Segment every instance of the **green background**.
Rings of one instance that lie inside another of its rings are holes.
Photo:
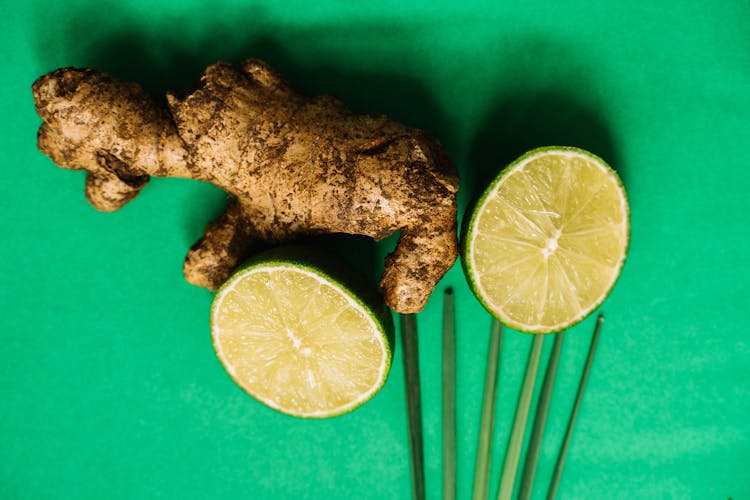
[[[316,422],[285,417],[255,402],[232,383],[213,354],[207,325],[211,294],[182,280],[182,258],[208,221],[220,213],[228,198],[214,187],[184,180],[154,179],[137,199],[115,214],[98,213],[83,199],[83,173],[60,170],[34,148],[38,124],[29,87],[37,76],[61,66],[91,66],[141,83],[155,95],[190,86],[209,62],[254,56],[268,60],[305,94],[336,93],[358,112],[383,112],[438,136],[461,168],[461,213],[489,176],[526,149],[551,144],[579,145],[607,159],[623,177],[632,205],[632,245],[621,279],[602,308],[607,318],[559,492],[561,498],[750,498],[750,347],[748,343],[748,145],[750,141],[750,5],[747,1],[633,2],[568,0],[555,2],[354,2],[82,1],[1,2],[2,80],[0,151],[3,227],[0,279],[0,498],[409,498],[410,485],[403,374],[400,345],[386,386],[372,401],[349,415]],[[458,485],[460,498],[470,498],[484,367],[490,322],[455,265],[419,317],[428,498],[441,496],[440,327],[442,289],[454,286],[458,303]],[[593,316],[571,330],[566,339],[537,476],[536,498],[543,498],[592,332]],[[492,471],[494,496],[530,337],[509,331],[503,354]],[[374,279],[394,239],[376,246],[358,238],[333,238],[326,242]]]

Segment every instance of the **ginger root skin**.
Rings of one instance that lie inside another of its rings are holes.
[[[168,93],[166,106],[158,104],[139,86],[91,69],[62,68],[40,77],[32,87],[37,112],[44,122],[39,129],[38,148],[62,168],[87,170],[86,197],[97,210],[115,211],[134,198],[152,176],[190,178],[214,184],[235,198],[222,215],[207,226],[205,235],[188,251],[183,272],[189,282],[215,291],[242,261],[261,248],[327,233],[361,234],[379,240],[400,229],[401,235],[395,250],[387,257],[381,285],[387,305],[399,313],[420,312],[439,280],[455,262],[458,252],[456,229],[458,177],[454,164],[438,142],[427,134],[380,115],[355,115],[333,96],[302,97],[264,62],[249,58],[239,71],[223,61],[207,67],[196,90],[185,94]]]

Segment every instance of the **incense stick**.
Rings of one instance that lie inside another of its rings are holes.
[[[502,343],[502,326],[497,320],[493,320],[489,344],[484,385],[484,390],[475,468],[473,498],[475,500],[487,500],[489,492],[489,477],[491,461],[491,447],[493,434],[500,355]]]
[[[498,493],[497,500],[510,500],[513,492],[516,474],[530,405],[532,396],[540,357],[544,339],[544,335],[535,335],[530,350],[524,378],[518,402],[511,435],[506,452],[505,460]]]
[[[604,321],[604,317],[601,313],[597,320],[588,353],[586,361],[579,385],[574,404],[569,420],[550,484],[547,496],[548,499],[554,499],[560,480],[564,464],[572,435],[573,429],[584,391],[591,368],[601,328]]]
[[[518,498],[522,500],[528,500],[531,496],[537,463],[553,389],[564,333],[556,333],[552,350],[547,365],[545,376],[539,398],[530,441],[527,449],[525,463]]]
[[[424,463],[420,383],[419,372],[419,362],[417,336],[416,315],[401,314],[400,318],[403,346],[403,354],[407,401],[411,460],[412,496],[413,500],[424,500],[425,496]]]
[[[443,497],[446,500],[454,500],[456,496],[456,348],[455,325],[455,302],[452,288],[447,288],[444,293],[443,312],[443,360],[442,367],[443,389]]]

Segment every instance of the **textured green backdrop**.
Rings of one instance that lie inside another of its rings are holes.
[[[180,265],[187,249],[227,201],[214,187],[183,180],[154,180],[135,201],[113,214],[98,213],[83,199],[83,174],[59,169],[35,150],[36,118],[29,88],[36,76],[63,65],[92,66],[142,83],[155,94],[191,85],[208,62],[254,56],[268,60],[304,93],[336,93],[359,112],[383,112],[438,135],[457,162],[462,176],[461,212],[486,178],[523,150],[550,144],[576,145],[605,157],[622,175],[632,203],[632,246],[621,279],[603,307],[607,320],[560,489],[562,498],[750,498],[750,323],[747,315],[750,110],[750,5],[747,1],[637,2],[568,0],[513,2],[352,2],[89,1],[1,2],[0,19],[2,72],[0,110],[1,211],[5,220],[0,263],[0,498],[410,498],[402,361],[399,347],[388,383],[372,401],[349,415],[322,421],[303,421],[275,413],[246,396],[223,371],[212,350],[207,323],[211,294],[183,282]],[[439,285],[456,287],[458,315],[459,491],[461,499],[470,495],[489,318],[470,294],[458,264]],[[419,317],[428,497],[440,497],[440,293],[436,293]],[[567,336],[538,473],[538,499],[546,487],[594,323],[590,317]],[[530,338],[511,331],[503,355],[492,478],[494,492]],[[394,240],[376,246],[345,238],[327,241],[373,278]]]

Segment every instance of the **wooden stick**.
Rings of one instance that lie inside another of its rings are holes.
[[[443,396],[442,400],[443,406],[443,499],[448,500],[455,500],[456,496],[456,348],[455,325],[455,302],[452,288],[447,288],[444,293],[443,314],[443,358],[442,362]]]
[[[587,381],[590,372],[602,325],[604,321],[604,317],[601,313],[597,320],[584,368],[579,385],[574,404],[568,423],[563,441],[557,460],[547,495],[548,500],[554,499],[558,488],[566,456],[570,443],[575,422]]]
[[[403,354],[407,401],[411,460],[412,496],[413,500],[425,500],[425,488],[423,442],[420,381],[416,318],[414,314],[401,314],[400,319],[403,348]]]
[[[556,333],[552,350],[548,362],[544,380],[537,405],[536,413],[530,441],[527,449],[525,463],[518,498],[522,500],[528,500],[531,496],[537,463],[553,389],[564,333]]]
[[[497,498],[501,500],[510,500],[513,493],[517,468],[524,436],[529,409],[533,393],[538,366],[544,339],[544,335],[534,335],[534,339],[530,350],[524,378],[518,402],[511,435],[506,452],[504,466]]]
[[[481,415],[479,436],[475,469],[473,496],[473,500],[487,500],[489,493],[489,480],[491,460],[491,448],[493,433],[500,357],[502,342],[502,326],[497,320],[493,320],[489,344],[484,385],[484,391]]]

